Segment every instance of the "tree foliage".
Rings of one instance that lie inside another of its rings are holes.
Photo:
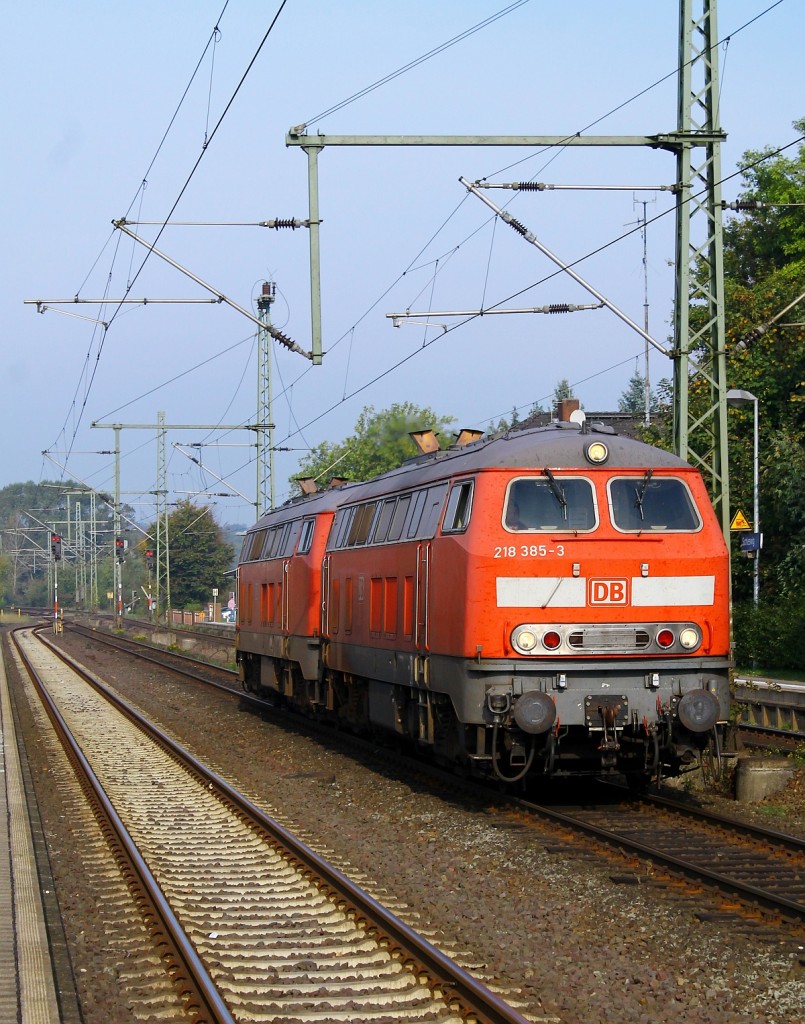
[[[742,165],[746,168],[742,173],[743,191],[739,196],[739,203],[750,208],[750,215],[738,217],[724,228],[725,276],[734,286],[751,287],[767,279],[776,272],[805,259],[805,221],[801,205],[805,182],[805,148],[801,146],[792,158],[777,153],[769,147],[761,151],[749,151],[743,155]],[[805,136],[805,118],[794,123],[794,129]]]
[[[4,554],[0,554],[0,608],[8,607],[13,600],[13,589],[12,585],[13,575],[13,564],[11,558]]]
[[[349,480],[364,480],[397,467],[418,454],[418,450],[409,436],[409,432],[432,429],[438,434],[445,432],[455,418],[436,415],[430,408],[421,408],[408,402],[395,404],[377,413],[371,405],[363,409],[355,425],[354,433],[340,442],[322,442],[300,461],[298,476],[315,478],[320,487],[327,486],[333,477],[343,477]]]
[[[171,589],[171,604],[178,608],[200,607],[210,601],[213,588],[221,589],[224,584],[224,574],[233,568],[234,548],[223,540],[221,528],[214,521],[212,508],[208,506],[198,506],[186,500],[180,502],[168,518]],[[153,536],[156,532],[156,523],[148,530]]]
[[[804,118],[793,125],[801,137],[783,152],[770,148],[743,154],[739,207],[724,226],[724,290],[728,387],[748,391],[758,398],[760,527],[764,538],[760,559],[760,609],[753,609],[753,560],[740,555],[737,536],[732,538],[734,617],[738,658],[764,665],[774,646],[774,667],[784,667],[785,651],[790,651],[789,667],[796,664],[795,646],[779,630],[774,645],[768,639],[775,620],[801,622],[805,611],[805,512],[801,496],[805,491],[805,205],[805,122]],[[754,502],[753,405],[728,410],[728,437],[731,513],[741,508],[751,520]],[[672,448],[671,383],[662,381],[657,385],[658,415],[644,437],[668,449]],[[696,269],[691,295],[690,318],[692,332],[704,331],[710,313],[706,299],[709,270],[702,261]],[[704,415],[712,402],[710,388],[702,379],[691,385],[690,404],[693,415]]]
[[[743,189],[738,201],[750,207],[725,227],[725,286],[729,385],[752,393],[758,398],[760,520],[765,543],[761,555],[761,595],[765,601],[805,601],[805,520],[801,497],[805,488],[805,309],[805,146],[801,140],[793,157],[766,150],[744,154]],[[751,510],[753,506],[753,407],[729,410],[731,488],[731,507]],[[735,557],[735,599],[747,600],[751,591],[751,561]],[[801,297],[786,316],[778,314]],[[805,118],[794,126],[805,134]]]
[[[59,581],[59,603],[69,607],[76,603],[86,604],[87,596],[81,592],[80,561],[89,558],[90,495],[63,481],[26,482],[11,483],[0,490],[0,593],[3,603],[47,607],[53,597],[52,562],[50,546],[51,531],[63,536],[63,560],[60,564]],[[105,591],[108,584],[103,563],[105,554],[109,567],[108,576],[111,580],[112,534],[112,510],[109,503],[96,496],[95,534],[99,552],[98,585]]]
[[[645,377],[636,368],[630,380],[628,387],[621,395],[618,402],[618,411],[630,414],[636,418],[642,418],[645,413]],[[656,393],[650,390],[649,397],[649,414],[657,413],[658,405],[658,398]]]

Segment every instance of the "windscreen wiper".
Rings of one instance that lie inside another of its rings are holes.
[[[558,482],[549,468],[545,467],[542,471],[548,479],[551,490],[553,494],[561,506],[563,519],[567,522],[567,500],[565,496],[564,491],[560,483]]]
[[[636,499],[634,505],[639,510],[641,521],[644,517],[643,502],[646,491],[653,474],[653,469],[648,469],[645,474],[642,482],[639,488],[635,488]]]

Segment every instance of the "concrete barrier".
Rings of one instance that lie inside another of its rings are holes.
[[[785,788],[793,775],[793,766],[788,758],[780,757],[743,757],[738,760],[736,775],[736,799],[740,802],[756,802]]]

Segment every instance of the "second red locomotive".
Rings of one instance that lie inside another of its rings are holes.
[[[244,687],[365,731],[383,730],[471,771],[513,782],[530,775],[622,775],[638,784],[661,772],[674,775],[708,748],[715,749],[729,710],[728,553],[702,480],[696,470],[667,452],[588,423],[559,423],[487,438],[465,433],[448,449],[434,449],[377,478],[299,497],[262,517],[245,538],[239,566],[238,662]]]

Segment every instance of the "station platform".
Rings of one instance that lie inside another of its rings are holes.
[[[45,843],[24,751],[19,745],[12,695],[9,688],[4,662],[0,657],[0,1021],[29,1024],[79,1024],[81,1015],[75,991]],[[0,637],[7,652],[6,637]]]

